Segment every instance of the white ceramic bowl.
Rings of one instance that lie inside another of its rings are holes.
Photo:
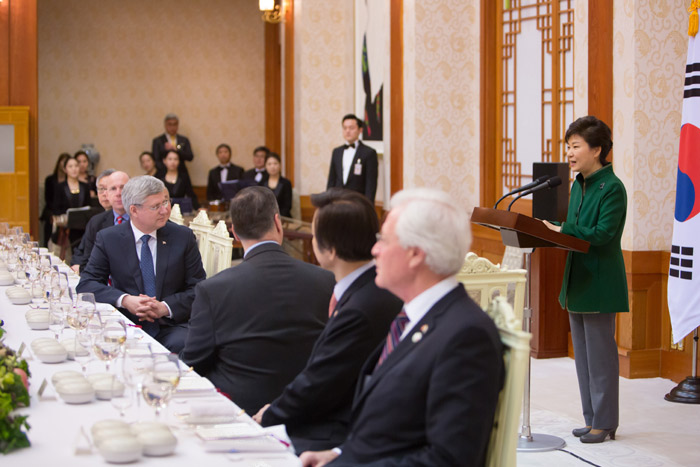
[[[37,330],[44,330],[48,329],[49,323],[49,316],[48,311],[44,310],[30,310],[25,313],[25,318],[30,329]]]
[[[93,440],[95,445],[99,448],[102,443],[107,440],[115,438],[126,437],[134,437],[130,430],[128,426],[122,427],[115,426],[110,428],[104,428],[97,430],[93,432]]]
[[[139,434],[138,439],[143,448],[143,454],[146,456],[164,456],[171,455],[174,451],[177,444],[177,440],[173,434],[168,430],[156,430],[152,431],[146,431]]]
[[[59,363],[65,361],[67,357],[67,352],[64,347],[53,339],[43,340],[38,339],[32,342],[31,347],[33,352],[38,359],[44,363]]]
[[[130,429],[130,425],[122,420],[114,419],[106,419],[97,422],[93,424],[91,428],[91,432],[93,435],[97,432],[101,430],[115,428],[120,428],[122,427]]]
[[[115,437],[103,441],[99,447],[99,452],[106,461],[112,463],[129,463],[138,460],[141,456],[142,448],[137,439],[130,435],[131,436]]]
[[[131,425],[131,429],[134,434],[138,436],[140,433],[154,431],[165,431],[170,432],[169,427],[165,424],[160,422],[150,421],[143,421],[139,422],[136,422]]]
[[[71,404],[82,404],[90,402],[94,399],[95,393],[93,388],[88,382],[75,379],[73,380],[61,381],[55,385],[56,391],[64,402]]]
[[[5,286],[14,285],[14,278],[12,274],[8,271],[6,270],[0,270],[0,286]]]
[[[91,383],[95,391],[97,399],[102,400],[109,400],[113,397],[121,396],[124,392],[125,386],[121,381],[110,378],[104,378]]]
[[[13,297],[10,298],[10,302],[14,305],[25,305],[31,303],[31,298],[30,294],[25,296]]]
[[[66,370],[64,371],[59,371],[55,373],[51,376],[51,380],[54,386],[63,381],[74,380],[82,380],[87,381],[83,375],[79,372],[71,370]]]
[[[75,338],[67,338],[60,341],[61,345],[64,347],[67,352],[69,360],[75,360]],[[89,355],[89,351],[82,346],[78,346],[78,356],[85,356]]]

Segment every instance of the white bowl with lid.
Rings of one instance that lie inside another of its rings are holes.
[[[143,454],[146,456],[158,457],[171,455],[174,451],[177,444],[177,439],[170,430],[163,430],[157,429],[157,430],[141,432],[138,436],[138,440],[143,448]]]
[[[82,404],[90,402],[94,399],[96,393],[88,381],[74,380],[61,381],[55,385],[56,391],[63,401],[69,404]]]
[[[1,270],[0,271],[0,286],[7,286],[12,285],[15,283],[15,279],[13,275],[8,271],[5,269]]]
[[[49,314],[47,310],[30,310],[25,313],[25,318],[30,329],[35,330],[44,330],[49,329]]]
[[[118,464],[134,462],[140,458],[142,453],[142,446],[132,434],[127,436],[118,436],[107,439],[101,442],[98,449],[103,458],[110,463],[118,463]]]

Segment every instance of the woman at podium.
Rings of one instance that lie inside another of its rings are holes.
[[[613,144],[609,127],[594,116],[578,118],[566,131],[567,156],[572,171],[579,172],[572,186],[566,221],[559,226],[545,221],[548,228],[591,242],[588,253],[569,252],[559,299],[560,305],[568,311],[585,426],[572,431],[584,443],[600,443],[609,437],[614,440],[619,421],[619,366],[615,332],[616,313],[629,311],[627,284],[621,246],[621,238],[625,224],[627,200],[624,184],[613,173],[612,164],[606,160]]]

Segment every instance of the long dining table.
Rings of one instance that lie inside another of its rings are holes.
[[[55,372],[67,370],[81,371],[81,366],[73,360],[50,364],[41,362],[31,351],[31,342],[37,338],[54,336],[50,330],[31,330],[25,318],[25,313],[30,310],[30,305],[14,305],[3,291],[8,287],[0,287],[0,317],[4,322],[5,335],[4,344],[16,351],[24,344],[23,357],[27,359],[31,374],[29,390],[31,402],[29,407],[18,409],[17,414],[28,415],[30,447],[16,450],[4,456],[0,454],[0,463],[4,466],[69,466],[73,467],[103,465],[107,463],[90,440],[90,428],[96,421],[120,418],[120,414],[110,401],[96,400],[83,404],[67,404],[55,392],[50,378]],[[176,394],[160,416],[159,421],[167,423],[177,439],[177,445],[173,454],[162,457],[141,457],[135,464],[158,466],[217,466],[221,465],[263,467],[293,467],[302,465],[292,451],[271,452],[211,451],[198,436],[197,425],[185,423],[182,416],[195,406],[221,407],[222,412],[235,413],[235,423],[250,425],[251,429],[260,429],[254,421],[226,397],[213,390],[209,391]],[[154,410],[141,399],[135,398],[122,419],[128,423],[157,420]],[[142,335],[142,341],[150,343],[154,353],[168,353],[166,349],[148,335]],[[88,365],[87,374],[105,371],[104,361],[92,360]],[[186,377],[191,382],[200,377],[193,370]],[[71,337],[75,331],[66,327],[63,332],[65,337]],[[71,276],[70,283],[75,288],[78,276]],[[99,303],[99,309],[104,310],[111,307]],[[118,365],[118,361],[113,364],[112,373]],[[108,312],[119,313],[115,308]],[[213,424],[207,428],[218,428]]]

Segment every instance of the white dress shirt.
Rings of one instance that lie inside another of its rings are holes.
[[[154,271],[154,276],[156,275],[157,267],[156,269],[157,259],[157,230],[149,233],[150,237],[148,241],[148,246],[152,255]],[[147,233],[142,232],[132,223],[130,224],[134,236],[136,252],[139,262],[141,261],[141,253],[142,243],[141,237]],[[123,298],[129,294],[122,294],[117,301],[116,307],[121,307]],[[169,305],[163,301],[163,302],[168,310],[168,317],[172,319],[172,312]]]
[[[354,157],[357,151],[358,141],[355,140],[354,147],[349,147],[344,149],[342,161],[343,175],[343,184],[346,184],[353,164]]]
[[[358,278],[365,272],[371,268],[375,265],[375,260],[371,260],[363,265],[359,267],[338,281],[334,287],[334,295],[337,301],[339,302],[344,294],[347,290],[355,281]]]
[[[220,177],[221,182],[226,182],[227,180],[228,171],[231,164],[230,163],[225,165],[220,165],[221,168]]]
[[[405,327],[400,339],[401,340],[410,333],[412,329],[436,303],[456,287],[459,283],[455,276],[450,276],[421,293],[409,302],[404,304],[404,310],[409,320]]]

